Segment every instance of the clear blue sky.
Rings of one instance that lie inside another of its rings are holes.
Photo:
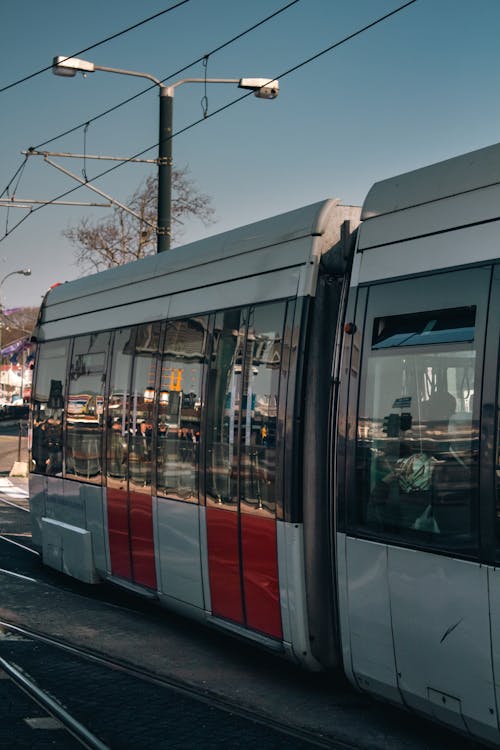
[[[490,0],[419,0],[407,9],[281,80],[281,95],[272,103],[251,97],[174,139],[174,162],[188,167],[200,190],[211,196],[218,221],[208,228],[195,221],[186,226],[182,243],[329,197],[340,197],[345,203],[360,204],[374,181],[497,142],[500,129],[500,1]],[[70,55],[174,4],[174,0],[139,3],[128,0],[87,0],[81,3],[27,1],[3,4],[0,32],[0,88],[50,64],[54,55]],[[186,5],[81,56],[99,65],[144,71],[163,79],[283,6],[287,0],[191,0]],[[280,76],[283,72],[402,4],[402,0],[301,0],[290,9],[208,60],[209,77]],[[86,77],[62,79],[47,72],[1,93],[0,191],[4,189],[22,161],[20,152],[83,122],[144,88],[144,80],[97,72]],[[0,290],[4,305],[37,305],[49,285],[78,276],[73,249],[60,233],[86,216],[104,217],[106,209],[48,207],[33,214],[0,244],[0,279],[12,271],[30,265],[33,277],[10,276]],[[158,142],[158,95],[154,90],[88,127],[86,153],[128,156]],[[18,198],[48,200],[76,184],[35,157],[29,159],[16,192]],[[124,202],[154,166],[125,166],[95,184]],[[174,130],[178,130],[201,117],[202,86],[185,85],[175,95]],[[230,85],[209,87],[209,113],[241,93]],[[83,129],[45,147],[55,151],[83,152]],[[94,201],[94,195],[82,188],[68,199]],[[12,227],[26,212],[10,208],[7,224]],[[89,177],[107,166],[96,162],[86,162]],[[180,76],[203,76],[203,66],[199,63]],[[63,160],[66,167],[81,174],[82,162]],[[0,237],[5,233],[7,212],[0,207]]]

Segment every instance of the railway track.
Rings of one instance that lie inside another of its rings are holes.
[[[85,682],[89,682],[89,692],[97,684],[101,690],[107,686],[134,697],[121,705],[125,716],[116,714],[117,696],[111,692],[108,697],[113,707],[113,722],[118,725],[130,723],[130,712],[136,713],[134,721],[148,731],[142,709],[149,715],[151,704],[166,705],[178,704],[180,717],[186,710],[200,717],[202,724],[212,723],[222,729],[220,744],[227,744],[224,738],[228,723],[235,726],[229,732],[240,732],[238,747],[254,747],[257,741],[261,747],[291,750],[305,750],[309,748],[329,748],[333,750],[355,750],[356,746],[308,731],[291,727],[269,716],[212,693],[204,687],[196,688],[177,679],[158,675],[151,671],[133,666],[115,658],[110,658],[89,649],[78,647],[47,635],[0,619],[3,636],[1,652],[10,651],[8,660],[0,657],[0,665],[16,683],[66,726],[83,746],[96,750],[104,750],[108,747],[128,747],[127,742],[111,738],[99,718],[102,711],[94,711],[97,698],[95,692],[85,697]],[[177,745],[176,734],[183,731],[158,718],[159,725],[153,721],[151,742],[157,741],[160,733],[165,732],[165,747],[187,747],[187,744]],[[78,695],[72,695],[75,684],[74,678],[69,687],[67,677],[71,674],[80,674]],[[192,736],[193,744],[211,747],[210,741],[203,743],[202,736]],[[147,734],[143,738],[143,747],[151,747]],[[86,701],[92,710],[92,715],[88,715],[84,708]],[[137,700],[138,696],[150,696],[148,700]],[[198,730],[191,724],[191,728],[195,735]],[[248,745],[244,745],[244,737],[248,737]]]
[[[77,746],[92,750],[109,750],[109,747],[102,742],[47,692],[41,689],[26,673],[4,658],[0,657],[0,670],[21,690],[35,703],[42,709],[46,716],[31,718],[27,720],[31,727],[50,727],[54,729],[65,729],[75,741]],[[47,723],[47,718],[52,719],[53,723]]]

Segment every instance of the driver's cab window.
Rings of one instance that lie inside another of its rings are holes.
[[[475,382],[476,356],[474,340],[475,307],[464,307],[403,316],[376,318],[373,324],[371,347],[365,369],[359,409],[356,452],[358,486],[355,524],[377,535],[416,544],[469,552],[477,543],[478,425],[475,416]]]

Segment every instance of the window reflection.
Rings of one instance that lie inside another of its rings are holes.
[[[38,360],[33,409],[32,459],[34,473],[53,475],[61,475],[63,458],[62,447],[62,421],[69,342],[65,341],[58,341],[40,344],[37,356]]]
[[[102,478],[102,441],[106,361],[110,338],[109,332],[75,338],[69,376],[69,390],[66,411],[66,451],[65,476],[94,483],[100,483]]]
[[[478,426],[473,416],[475,381],[475,352],[470,344],[448,345],[423,348],[405,353],[393,349],[385,354],[372,354],[367,363],[365,391],[361,399],[357,442],[358,522],[379,532],[449,548],[467,548],[477,540]]]
[[[114,335],[113,350],[109,391],[107,430],[107,483],[109,487],[121,487],[127,476],[129,433],[129,402],[130,374],[133,350],[132,346],[133,332],[130,328],[117,330]]]
[[[238,435],[240,415],[241,382],[245,349],[246,323],[246,311],[238,310],[230,310],[216,315],[212,352],[208,376],[207,460],[206,481],[207,502],[211,502],[237,508],[238,496]]]
[[[241,479],[240,494],[247,508],[251,507],[274,514],[276,503],[275,491],[276,467],[276,437],[278,410],[279,387],[285,307],[284,303],[255,307],[250,313],[245,360],[247,364],[244,377],[242,408],[242,443],[240,465]]]
[[[194,318],[168,322],[161,367],[158,414],[157,437],[157,493],[171,498],[191,502],[198,502],[198,472],[201,423],[203,366],[207,335],[207,322],[205,318]]]
[[[136,331],[134,368],[133,377],[130,409],[129,432],[129,471],[130,489],[137,492],[151,492],[152,470],[153,412],[155,395],[157,356],[159,345],[161,327],[160,323],[150,323],[139,326]]]

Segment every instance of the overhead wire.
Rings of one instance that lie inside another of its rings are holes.
[[[125,34],[151,21],[156,19],[165,14],[191,1],[189,0],[180,0],[173,5],[134,24],[99,41],[67,57],[75,57],[104,44]],[[0,94],[51,69],[52,65],[49,65],[22,78],[0,88]]]
[[[291,0],[286,5],[240,32],[228,40],[222,43],[209,52],[185,65],[174,72],[163,78],[160,82],[163,83],[181,74],[198,63],[208,61],[208,57],[213,55],[227,47],[274,18],[299,2],[301,0]],[[31,146],[29,150],[38,150],[43,147],[84,127],[88,128],[89,125],[125,105],[131,102],[152,90],[157,88],[157,84],[151,84],[137,93],[123,100],[95,116],[52,137],[42,142],[35,146]],[[7,187],[0,194],[0,198],[6,193]],[[82,54],[84,51],[75,54]],[[11,181],[15,178],[15,174]],[[48,70],[50,67],[43,70]]]
[[[417,2],[417,0],[409,0],[397,8],[387,13],[318,52],[276,76],[273,80],[282,79],[312,62],[379,24]],[[172,139],[190,130],[198,125],[230,108],[250,96],[253,92],[249,91],[224,105],[175,132],[169,137]],[[154,148],[159,146],[161,142],[157,142],[91,178],[93,180],[100,179],[135,159],[139,158]],[[30,216],[37,211],[63,198],[81,188],[82,186],[78,185],[37,207],[24,217],[10,230],[9,235]],[[1,243],[8,235],[4,235],[0,239]]]
[[[207,59],[245,36],[271,20],[291,7],[301,1],[299,0],[291,0],[286,5],[252,25],[223,43],[192,61],[160,80],[162,84],[183,73],[190,68],[200,63],[204,63]],[[88,120],[54,136],[33,147],[37,150],[59,139],[76,131],[86,124],[91,124],[96,121],[125,105],[135,100],[154,89],[158,88],[157,84],[151,84],[146,87],[137,93],[123,100]]]

